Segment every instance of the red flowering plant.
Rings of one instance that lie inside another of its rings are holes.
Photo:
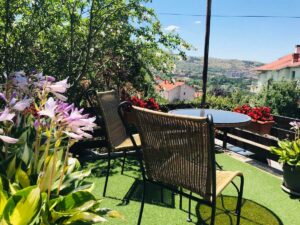
[[[238,106],[232,111],[240,113],[245,114],[251,117],[253,121],[262,121],[264,122],[269,121],[273,121],[273,116],[271,115],[271,111],[269,107],[261,106],[263,107],[252,107],[248,105],[244,105],[242,106]]]
[[[140,98],[139,98],[136,96],[132,96],[128,101],[132,103],[132,105],[153,110],[159,110],[159,105],[155,100],[154,98],[149,98],[148,100],[144,100]]]
[[[142,99],[136,96],[134,96],[130,97],[127,93],[123,92],[121,94],[121,100],[124,101],[128,101],[132,103],[132,105],[153,110],[157,110],[156,111],[160,109],[159,105],[155,100],[154,98],[150,98],[147,100]]]

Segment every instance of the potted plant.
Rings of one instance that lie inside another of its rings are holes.
[[[249,105],[245,105],[241,106],[238,106],[232,111],[240,113],[245,114],[251,117],[251,123],[247,126],[245,128],[250,131],[261,134],[269,134],[272,127],[274,123],[273,116],[271,115],[271,111],[269,107],[261,106],[263,107],[251,107]]]
[[[146,100],[140,98],[136,96],[129,97],[129,96],[125,98],[122,98],[122,100],[131,102],[132,104],[132,105],[153,110],[157,110],[156,111],[160,109],[159,106],[159,105],[155,100],[154,98],[150,98]],[[134,123],[135,119],[135,115],[131,114],[133,113],[129,111],[125,111],[125,115],[124,116],[128,123]]]
[[[283,183],[282,188],[286,191],[290,193],[295,195],[300,196],[300,122],[291,122],[292,127],[291,129],[295,130],[295,140],[290,141],[288,140],[284,140],[278,141],[278,147],[271,147],[271,152],[279,156],[279,162],[283,164]]]

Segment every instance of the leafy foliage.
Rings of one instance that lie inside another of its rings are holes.
[[[90,192],[94,184],[83,180],[90,175],[90,170],[81,170],[78,160],[69,155],[69,148],[79,139],[92,137],[90,133],[97,124],[93,123],[96,118],[90,118],[86,113],[85,115],[72,104],[66,103],[64,94],[69,86],[66,80],[56,82],[54,77],[32,74],[27,76],[22,72],[11,73],[5,84],[0,87],[4,89],[0,94],[2,107],[6,108],[0,113],[1,147],[5,153],[1,154],[0,171],[0,224],[32,225],[39,224],[47,225],[70,224],[80,221],[90,223],[103,222],[107,220],[98,215],[100,201],[99,203]]]
[[[300,118],[300,109],[298,103],[300,96],[300,89],[296,81],[281,81],[279,82],[275,82],[271,83],[268,87],[264,87],[264,88],[259,95],[257,99],[258,104],[263,105],[270,107],[273,113],[278,114],[283,116],[287,116],[296,118]]]
[[[300,139],[292,141],[284,140],[278,142],[279,147],[271,147],[271,150],[274,154],[279,155],[279,162],[293,166],[300,166]]]
[[[0,74],[21,70],[42,70],[47,74],[56,74],[58,79],[68,78],[73,87],[69,95],[72,98],[81,98],[81,81],[85,79],[93,81],[89,83],[99,89],[119,88],[129,81],[133,84],[134,89],[142,90],[147,84],[152,83],[152,73],[157,70],[167,72],[173,68],[173,56],[169,55],[169,51],[175,51],[185,58],[184,50],[191,47],[174,32],[165,33],[153,10],[143,5],[151,0],[67,0],[63,1],[41,0],[30,1],[26,0],[5,0],[0,2]]]

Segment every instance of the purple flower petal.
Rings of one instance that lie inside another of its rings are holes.
[[[77,140],[82,140],[83,138],[83,136],[81,135],[75,134],[77,133],[69,132],[65,131],[64,133],[71,138]]]
[[[56,101],[51,97],[50,97],[45,104],[44,109],[38,112],[39,115],[49,116],[47,117],[53,118],[55,115],[55,110],[57,107]]]
[[[0,139],[4,142],[8,143],[13,144],[18,142],[18,139],[12,138],[7,136],[1,135],[0,134]]]
[[[6,96],[2,93],[0,93],[0,98],[6,102],[7,102]]]
[[[26,108],[30,106],[30,100],[28,99],[24,99],[16,103],[13,107],[13,109],[17,110],[18,111],[22,111]]]
[[[9,121],[13,122],[12,120],[15,115],[15,113],[9,113],[9,109],[7,108],[5,108],[5,109],[0,116],[0,121]]]

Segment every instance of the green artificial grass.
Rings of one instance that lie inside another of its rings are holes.
[[[300,204],[299,199],[294,199],[280,189],[281,181],[280,179],[248,164],[239,161],[225,154],[217,154],[217,162],[222,165],[225,170],[238,170],[244,173],[245,183],[241,221],[241,225],[300,225]],[[127,160],[124,176],[120,174],[120,160],[115,160],[113,169],[109,180],[107,192],[107,197],[103,199],[103,207],[113,209],[123,214],[124,219],[108,218],[108,224],[136,224],[139,213],[142,185],[141,187],[140,174],[136,160]],[[175,198],[169,190],[163,190],[164,194],[164,200],[162,204],[161,199],[161,188],[150,184],[147,187],[147,194],[142,223],[146,225],[171,225],[194,224],[209,224],[210,208],[201,204],[201,205],[193,201],[192,208],[192,223],[186,222],[188,205],[188,200],[183,197],[183,210],[179,210],[179,196],[175,194]],[[223,193],[222,197],[218,197],[217,208],[216,225],[231,225],[236,223],[236,217],[233,213],[236,203],[237,193],[231,184]],[[90,180],[96,183],[93,192],[98,198],[102,198],[102,194],[104,182],[104,171],[106,164],[102,161],[98,161],[96,167]],[[125,198],[130,198],[127,204],[122,201]],[[239,186],[239,179],[237,179],[237,183]]]

